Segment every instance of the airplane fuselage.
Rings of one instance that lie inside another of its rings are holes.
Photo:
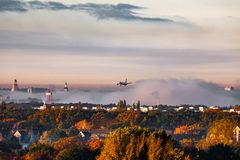
[[[117,84],[117,85],[122,86],[126,86],[130,83],[120,82],[118,83]]]

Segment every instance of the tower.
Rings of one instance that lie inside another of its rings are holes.
[[[31,94],[32,92],[32,87],[28,87],[27,92]]]
[[[44,103],[48,104],[51,104],[52,102],[52,92],[49,88],[48,91],[45,93],[46,97],[46,102]]]
[[[64,90],[66,92],[68,92],[69,91],[67,83],[65,81]]]
[[[11,91],[13,91],[13,92],[17,90],[18,90],[18,86],[17,81],[18,80],[14,79],[14,83],[13,83]]]
[[[4,96],[0,95],[0,107],[3,103],[3,97]]]

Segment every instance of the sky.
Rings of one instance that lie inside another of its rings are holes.
[[[22,84],[63,84],[67,82],[71,84],[111,84],[127,78],[133,82],[150,79],[199,79],[204,81],[232,85],[239,85],[240,77],[240,0],[151,0],[144,1],[134,0],[57,0],[53,1],[45,0],[34,1],[20,0],[0,0],[0,84],[10,84],[16,78]]]

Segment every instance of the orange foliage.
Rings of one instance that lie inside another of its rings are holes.
[[[76,129],[77,128],[78,129],[87,130],[91,128],[91,124],[85,120],[82,120],[80,121],[75,124]]]
[[[175,128],[174,133],[175,134],[194,134],[194,131],[202,129],[201,128],[199,124],[194,124],[192,125],[188,125],[190,126],[186,125],[180,126]]]
[[[102,141],[101,141],[98,139],[91,139],[91,140],[87,142],[89,143],[87,143],[90,149],[92,150],[96,150],[101,148],[103,144]]]
[[[52,145],[54,148],[55,149],[59,151],[64,149],[66,148],[70,148],[80,146],[82,145],[81,138],[77,136],[72,136],[74,137],[69,137],[63,138],[53,143]]]
[[[181,140],[180,141],[181,145],[185,148],[194,148],[194,143],[192,139],[183,139]]]
[[[18,120],[15,118],[5,118],[7,119],[3,119],[2,122],[16,122]]]
[[[131,110],[130,111],[126,111],[119,114],[118,114],[117,118],[120,122],[124,122],[127,123],[125,122],[132,124],[130,125],[134,125],[138,122],[139,122],[141,118],[139,114],[138,113],[138,112]]]
[[[220,109],[209,109],[211,108],[207,109],[203,112],[214,113],[222,112],[222,110]]]

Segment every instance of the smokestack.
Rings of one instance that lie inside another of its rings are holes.
[[[32,87],[28,87],[27,92],[31,94],[32,92]]]
[[[18,88],[17,80],[15,79],[13,84],[12,87],[11,91],[13,92],[19,89]]]
[[[4,104],[3,103],[3,97],[4,96],[0,95],[0,105]]]
[[[51,104],[52,102],[52,92],[49,88],[48,91],[45,93],[46,97],[46,102],[44,103],[48,104]]]
[[[66,92],[70,91],[69,90],[66,82],[65,81],[64,90]]]

